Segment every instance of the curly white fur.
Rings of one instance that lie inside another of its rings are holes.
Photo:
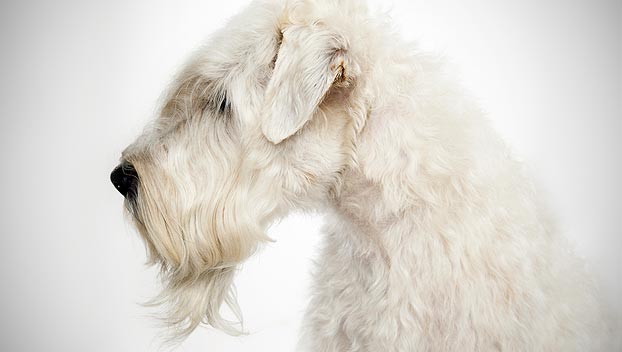
[[[154,262],[161,265],[165,289],[158,301],[169,307],[168,321],[182,337],[202,322],[233,332],[238,330],[219,315],[223,302],[237,310],[232,285],[235,267],[251,255],[266,238],[265,228],[294,209],[323,210],[331,213],[299,349],[315,351],[582,351],[603,349],[604,329],[590,279],[550,223],[521,167],[492,130],[481,112],[454,82],[438,59],[400,41],[384,22],[369,15],[366,7],[356,0],[295,0],[256,2],[235,18],[190,60],[165,99],[160,116],[122,156],[137,169],[140,181],[136,197],[126,202]]]

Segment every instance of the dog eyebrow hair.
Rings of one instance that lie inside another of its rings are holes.
[[[208,108],[219,115],[228,115],[231,111],[231,102],[228,96],[226,88],[221,85],[218,80],[209,78],[202,74],[190,74],[180,80],[177,86],[172,92],[171,97],[162,109],[162,114],[172,117],[175,116],[189,118],[187,117],[196,116]]]

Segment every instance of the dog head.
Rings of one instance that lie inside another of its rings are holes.
[[[236,266],[250,256],[262,242],[269,241],[264,231],[272,222],[292,209],[312,209],[321,205],[337,190],[341,173],[353,162],[354,141],[365,121],[366,109],[363,79],[364,51],[352,44],[363,40],[365,33],[353,19],[357,15],[362,24],[365,10],[353,1],[310,1],[255,3],[235,18],[189,61],[173,83],[165,98],[158,116],[139,138],[123,152],[120,165],[111,174],[112,182],[125,197],[125,205],[146,245],[151,262],[161,267],[164,289],[157,302],[168,306],[167,323],[177,328],[176,335],[183,337],[203,322],[233,333],[237,330],[219,314],[221,306],[224,302],[238,312],[231,286]]]

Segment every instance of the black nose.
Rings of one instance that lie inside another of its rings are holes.
[[[111,181],[115,187],[123,196],[127,198],[135,196],[138,185],[139,180],[138,175],[135,169],[131,164],[127,162],[123,162],[113,170],[110,176]]]

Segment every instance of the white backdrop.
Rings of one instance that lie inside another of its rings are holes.
[[[145,267],[143,245],[122,216],[121,197],[109,183],[108,176],[123,149],[153,115],[158,96],[188,53],[248,1],[164,0],[59,1],[9,0],[0,4],[0,154],[3,166],[0,187],[0,350],[9,352],[42,351],[137,352],[158,350],[156,321],[147,316],[154,311],[139,305],[157,292],[155,271]],[[558,218],[560,227],[570,238],[596,274],[612,312],[620,312],[622,229],[621,146],[622,124],[622,2],[613,0],[554,0],[550,1],[442,0],[434,2],[395,0],[392,7],[396,25],[406,38],[419,40],[423,47],[444,53],[462,72],[462,80],[489,113],[498,130],[528,162]],[[177,351],[293,351],[306,297],[311,260],[319,240],[320,217],[295,215],[272,228],[270,234],[278,240],[248,262],[238,277],[238,291],[250,336],[234,338],[210,329],[198,329]]]

